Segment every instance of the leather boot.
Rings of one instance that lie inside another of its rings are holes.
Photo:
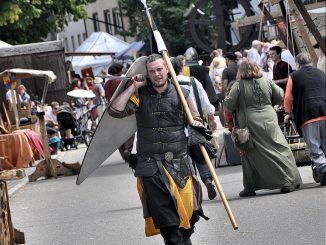
[[[168,227],[162,228],[160,229],[161,233],[161,235],[164,239],[164,241],[165,245],[183,245],[182,241],[183,239],[183,237],[180,231],[178,226],[171,226],[173,227]]]
[[[207,179],[203,179],[205,180],[203,181],[207,189],[208,194],[208,198],[211,200],[213,200],[216,196],[217,194],[214,188],[215,188],[215,187],[212,182],[212,179],[210,178],[205,178]]]
[[[184,235],[183,240],[183,245],[192,245],[192,243],[190,237],[185,237]]]

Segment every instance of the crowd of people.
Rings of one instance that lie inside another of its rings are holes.
[[[325,144],[326,132],[325,122],[326,118],[326,100],[325,73],[312,65],[309,55],[305,53],[299,53],[295,59],[282,41],[273,41],[269,44],[254,40],[250,49],[241,53],[237,52],[224,54],[225,68],[221,67],[224,61],[220,50],[213,51],[211,55],[213,59],[210,66],[210,76],[216,90],[223,102],[224,107],[223,111],[225,124],[231,132],[235,126],[249,128],[250,136],[254,144],[254,149],[241,150],[243,169],[244,190],[240,192],[240,196],[256,195],[255,191],[261,189],[271,189],[281,187],[282,192],[292,191],[299,187],[301,181],[295,166],[296,162],[285,138],[279,127],[289,124],[289,120],[294,120],[296,129],[307,145],[312,163],[314,180],[322,185],[326,185],[326,148]],[[282,172],[277,173],[273,171],[274,165],[277,170]],[[285,182],[292,183],[284,185]],[[240,94],[244,93],[244,97]],[[265,167],[264,163],[268,163]]]
[[[255,39],[249,50],[223,53],[221,49],[214,50],[211,54],[211,62],[209,66],[202,66],[195,48],[188,48],[184,54],[170,59],[187,104],[194,119],[191,126],[213,131],[217,130],[216,111],[222,116],[221,124],[229,129],[241,154],[243,175],[243,190],[239,192],[240,197],[255,196],[257,191],[279,189],[281,193],[288,193],[299,189],[302,182],[294,157],[287,140],[281,129],[279,111],[283,112],[281,123],[288,124],[291,119],[307,144],[312,162],[312,169],[314,180],[322,186],[326,186],[326,88],[325,73],[312,65],[309,55],[305,53],[298,54],[295,58],[282,42],[263,43]],[[102,104],[107,104],[109,114],[113,117],[121,118],[134,113],[136,117],[137,129],[137,154],[132,154],[135,134],[118,148],[121,156],[132,168],[137,181],[137,187],[143,207],[147,236],[161,234],[166,244],[191,244],[191,237],[196,223],[201,218],[207,219],[202,208],[202,190],[196,174],[197,170],[211,200],[217,196],[212,176],[204,160],[190,150],[189,142],[191,137],[190,121],[186,119],[184,107],[173,85],[166,61],[160,54],[153,54],[147,57],[146,65],[147,77],[134,73],[121,94],[113,98],[114,93],[120,84],[124,72],[121,64],[113,62],[107,71],[102,72],[102,77],[74,76],[70,85],[70,90],[82,89],[90,91],[95,95],[93,99],[73,98],[71,103],[61,105],[53,100],[45,115],[46,123],[52,138],[61,138],[57,114],[62,106],[87,107],[90,111],[94,128]],[[18,88],[20,102],[24,106],[29,105],[30,98],[23,85]],[[237,142],[236,129],[246,129],[249,133],[243,142]],[[64,138],[73,138],[71,128],[66,128]],[[9,104],[12,100],[9,89],[6,95]],[[105,78],[113,75],[115,79]]]
[[[7,106],[8,110],[12,110],[13,108],[14,100],[16,105],[17,104],[20,103],[21,107],[24,108],[31,108],[33,105],[33,103],[30,96],[27,92],[27,90],[25,86],[21,84],[17,87],[18,95],[17,93],[16,95],[16,90],[13,90],[14,99],[12,96],[12,93],[10,87],[10,85],[6,86],[6,99],[8,107]]]
[[[220,114],[224,114],[226,121],[221,123],[233,133],[236,128],[247,129],[250,136],[243,142],[251,142],[244,147],[241,142],[236,144],[241,154],[243,174],[243,190],[239,193],[240,197],[256,196],[256,191],[264,189],[270,190],[279,189],[281,193],[288,193],[299,189],[302,182],[293,153],[281,129],[280,120],[277,110],[284,110],[283,118],[285,123],[293,119],[300,134],[304,139],[308,146],[315,181],[322,186],[326,186],[326,146],[326,94],[325,73],[312,65],[308,54],[302,53],[294,58],[289,50],[279,42],[265,43],[255,40],[249,50],[242,52],[228,52],[224,54],[221,49],[213,50],[209,67],[202,66],[195,48],[190,48],[183,54],[170,59],[183,93],[194,119],[194,124],[198,124],[211,130],[216,130],[215,107],[221,105],[218,109]],[[143,205],[147,236],[161,234],[166,244],[191,244],[190,236],[194,231],[194,226],[200,217],[206,218],[201,207],[201,190],[195,173],[197,168],[200,176],[208,191],[208,199],[214,199],[216,195],[211,175],[204,161],[194,158],[187,146],[189,132],[182,105],[172,85],[166,62],[162,56],[154,54],[148,57],[146,64],[147,78],[135,74],[124,91],[110,103],[108,111],[111,116],[119,118],[135,113],[137,125],[137,153],[130,164],[137,179],[138,190]],[[130,99],[133,95],[138,97],[138,104]]]
[[[309,55],[305,53],[298,54],[295,59],[282,41],[275,41],[263,43],[255,39],[250,49],[242,52],[227,53],[223,56],[220,50],[214,50],[211,55],[210,76],[216,92],[223,103],[223,124],[232,131],[237,121],[238,127],[248,127],[255,146],[252,150],[241,150],[243,168],[244,190],[240,192],[240,196],[246,196],[255,195],[255,190],[278,188],[277,186],[284,186],[284,180],[292,182],[291,188],[281,188],[281,192],[292,191],[299,187],[301,181],[295,166],[295,161],[282,132],[279,127],[289,124],[289,120],[294,120],[297,131],[306,142],[312,162],[314,180],[322,185],[326,185],[326,165],[325,154],[326,150],[325,141],[326,135],[325,118],[326,114],[325,95],[325,73],[312,65]],[[266,179],[267,173],[273,172],[273,164],[279,171],[283,168],[282,172],[291,173],[292,177],[276,173],[274,181],[269,175],[270,179]],[[269,161],[269,157],[272,164],[263,165]],[[245,93],[245,98],[239,95]],[[275,143],[279,147],[272,147]],[[268,187],[268,182],[272,181]],[[276,156],[280,157],[278,161]]]

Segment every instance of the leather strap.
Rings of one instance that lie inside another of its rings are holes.
[[[191,84],[193,88],[194,93],[196,101],[197,108],[201,118],[204,124],[205,119],[204,121],[204,118],[203,113],[200,101],[198,89],[196,83],[194,79],[194,77],[190,77]]]

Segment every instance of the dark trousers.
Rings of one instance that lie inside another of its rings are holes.
[[[184,229],[178,227],[180,222],[176,207],[174,201],[163,180],[159,172],[149,177],[142,177],[142,181],[145,194],[146,202],[149,213],[153,220],[155,227],[160,229],[161,235],[164,238],[165,244],[172,245],[182,245],[183,237],[190,237],[194,231],[194,227],[195,223],[199,220],[199,215],[197,211],[194,211],[192,218],[190,220],[191,229]]]
[[[168,245],[181,245],[183,244],[182,240],[182,235],[178,227],[179,226],[174,226],[170,227],[162,228],[159,230],[161,231],[161,235],[164,239],[165,244]]]
[[[205,179],[208,178],[212,179],[212,176],[205,161],[205,160],[200,161],[202,162],[195,162],[196,165],[201,179],[202,181],[203,183]]]

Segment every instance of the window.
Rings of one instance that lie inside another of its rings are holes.
[[[81,37],[81,35],[79,33],[77,36],[78,42],[79,47],[80,46],[82,42]]]
[[[68,22],[69,22],[73,21],[73,17],[72,14],[69,13],[68,16]]]
[[[71,36],[72,49],[74,52],[75,48],[75,43],[74,36]]]
[[[106,27],[106,32],[110,34],[113,34],[112,29],[112,27],[111,14],[109,9],[105,10],[104,11],[104,16],[106,24],[105,23]]]
[[[93,13],[92,16],[93,20],[94,32],[96,32],[100,31],[100,26],[98,20],[98,13]]]
[[[66,37],[64,38],[65,42],[65,50],[69,50],[68,38]]]
[[[119,31],[123,31],[123,23],[121,14],[118,8],[113,8],[112,10],[113,16],[113,20],[115,33]]]

